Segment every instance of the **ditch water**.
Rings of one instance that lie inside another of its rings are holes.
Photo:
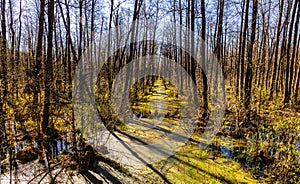
[[[299,141],[292,140],[292,144],[286,151],[282,151],[281,144],[285,141],[279,132],[277,135],[262,132],[258,132],[246,139],[239,140],[228,136],[217,136],[209,146],[209,151],[216,157],[220,157],[228,159],[232,159],[240,163],[242,167],[249,171],[259,178],[265,178],[267,171],[273,163],[280,161],[287,158],[291,157],[292,162],[296,163],[299,162],[300,152],[300,135],[297,135]],[[162,114],[170,113],[171,114],[176,114],[175,112],[180,111],[180,106],[183,100],[178,98],[173,93],[171,96],[169,92],[174,90],[165,89],[165,85],[162,80],[154,82],[154,86],[150,89],[151,93],[147,93],[140,101],[135,101],[136,106],[132,106],[133,111],[145,114],[150,110],[152,111],[157,111]],[[139,116],[143,121],[148,122],[150,121],[148,116]],[[226,130],[232,130],[235,128],[227,125]],[[180,114],[176,116],[172,116],[173,119],[180,117]],[[155,98],[155,105],[151,105]],[[284,154],[286,158],[282,158]],[[290,151],[292,149],[295,151]],[[167,117],[166,119],[171,117]]]
[[[16,157],[17,161],[17,165],[35,160],[38,158],[38,151],[39,151],[38,147],[38,143],[36,141],[32,141],[24,140],[26,141],[21,141],[15,142],[14,147],[14,153]],[[71,145],[68,141],[69,140],[65,139],[58,137],[60,138],[45,141],[45,147],[49,149],[47,150],[49,154],[52,159],[62,154],[66,154],[70,153]],[[7,148],[3,148],[3,150],[7,158],[0,160],[0,173],[3,173],[9,170],[9,159],[8,161],[9,153],[9,149]]]
[[[59,139],[55,139],[46,141],[46,144],[48,144],[50,149],[50,154],[54,157],[60,155],[62,151],[68,151],[71,146],[70,147],[70,143],[65,140],[58,138]],[[25,141],[20,141],[15,144],[14,149],[15,153],[19,153],[18,152],[23,150],[29,147],[38,148],[38,144],[36,141],[30,142],[32,143]],[[8,155],[8,150],[7,153]]]
[[[208,147],[210,153],[216,158],[220,157],[228,159],[232,159],[240,163],[242,167],[251,172],[259,178],[265,177],[265,170],[272,161],[262,153],[253,154],[253,150],[255,150],[255,146],[257,143],[255,139],[242,140],[238,140],[230,137],[224,136],[217,136]],[[67,139],[59,138],[46,141],[51,157],[53,158],[62,154],[66,154],[70,153],[71,146]],[[37,148],[38,146],[36,141],[20,141],[15,143],[14,150],[16,154],[23,152],[29,148]],[[1,161],[1,173],[9,171],[9,164],[8,159]],[[271,155],[277,152],[277,148],[269,148],[269,153],[266,155]],[[297,142],[296,150],[300,153],[300,139]],[[294,157],[296,163],[298,161],[298,157],[296,156]],[[6,154],[9,154],[8,150],[6,150]],[[22,162],[18,162],[18,164],[22,164]],[[278,136],[279,141],[281,136]]]
[[[263,178],[265,175],[265,170],[268,166],[274,162],[273,157],[277,151],[278,153],[280,148],[276,147],[272,147],[268,149],[268,153],[266,153],[262,150],[257,151],[256,145],[260,145],[260,142],[251,138],[247,140],[238,140],[230,137],[222,136],[217,136],[209,147],[211,152],[217,151],[217,153],[212,153],[219,157],[223,157],[229,159],[233,159],[240,163],[242,166],[260,178]],[[297,144],[295,148],[296,152],[293,156],[294,163],[297,163],[299,158],[300,152],[300,140],[298,140],[296,144]],[[279,160],[281,160],[283,156],[279,156]],[[278,134],[278,141],[280,141],[280,137]]]

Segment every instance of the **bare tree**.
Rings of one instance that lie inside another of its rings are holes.
[[[41,79],[41,69],[42,65],[43,49],[44,23],[45,4],[45,0],[41,0],[40,3],[40,7],[38,25],[38,35],[36,49],[36,55],[35,62],[34,75],[35,79],[34,86],[34,100],[33,102],[36,109],[37,111],[38,109],[38,99],[40,87]],[[38,121],[41,121],[37,119],[35,119]]]
[[[252,72],[253,64],[252,66],[253,60],[252,62],[253,56],[253,49],[255,41],[256,31],[257,18],[258,6],[258,2],[257,0],[253,0],[252,19],[251,27],[251,31],[250,42],[248,50],[247,65],[246,75],[245,86],[245,95],[244,104],[246,112],[246,122],[248,123],[250,122],[251,108],[250,104],[251,98],[252,79]],[[248,6],[249,0],[248,0],[246,6]]]
[[[278,74],[277,72],[278,64],[279,61],[278,60],[279,47],[281,31],[281,26],[284,4],[284,0],[281,0],[279,4],[279,14],[277,27],[276,36],[276,43],[274,47],[275,47],[274,60],[272,70],[271,79],[270,96],[270,100],[272,100],[273,99],[274,89],[277,82]]]
[[[293,10],[291,15],[292,17],[289,28],[289,33],[287,45],[287,58],[285,78],[284,102],[285,104],[288,103],[291,97],[292,82],[293,70],[294,60],[295,54],[294,56],[295,49],[292,54],[293,56],[293,57],[290,61],[291,54],[290,56],[292,38],[293,32],[294,22],[296,15],[296,11],[298,4],[299,1],[295,1],[293,6]],[[298,30],[299,29],[296,30],[296,34]],[[296,27],[299,26],[297,25],[296,25]],[[297,24],[297,22],[295,23]]]
[[[52,84],[53,80],[52,67],[53,53],[52,55],[53,49],[53,38],[54,10],[54,0],[49,0],[48,5],[48,30],[47,41],[48,39],[47,46],[47,58],[45,64],[45,78],[44,82],[45,88],[44,105],[43,116],[42,129],[45,134],[47,129],[49,125],[50,110],[51,104],[51,91],[53,86]]]
[[[203,106],[204,112],[202,116],[202,120],[203,119],[207,118],[208,114],[208,83],[207,78],[204,72],[206,69],[206,51],[205,47],[206,33],[206,18],[205,5],[205,1],[203,0],[201,0],[201,10],[202,20],[201,35],[202,41],[201,50],[202,68],[203,71],[202,71],[203,89],[202,93],[203,97]]]

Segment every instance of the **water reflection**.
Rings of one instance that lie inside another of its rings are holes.
[[[276,157],[274,157],[275,153],[281,153],[278,148],[275,144],[267,149],[267,153],[257,147],[261,143],[261,139],[267,141],[268,137],[264,133],[257,135],[260,138],[258,139],[255,137],[249,137],[248,140],[238,140],[230,137],[220,136],[216,137],[212,143],[209,148],[213,151],[218,151],[220,154],[215,155],[218,157],[223,157],[229,159],[233,159],[237,161],[245,168],[250,171],[259,178],[265,177],[265,170],[275,161]],[[299,153],[295,153],[292,158],[294,158],[294,163],[298,163],[299,158],[300,146],[300,139],[296,143],[295,150]],[[279,160],[283,159],[283,154],[279,154]],[[281,137],[280,135],[276,135],[278,142]]]
[[[64,151],[68,151],[71,147],[70,143],[66,140],[61,138],[57,138],[57,139],[46,140],[45,143],[47,144],[47,148],[49,145],[51,155],[54,157],[59,155]],[[35,141],[30,142],[26,141],[18,141],[20,142],[15,142],[15,153],[19,153],[18,152],[23,150],[29,147],[38,148],[38,143]]]

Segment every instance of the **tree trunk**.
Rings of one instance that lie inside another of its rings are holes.
[[[245,20],[243,33],[242,44],[241,54],[240,69],[240,88],[241,96],[244,100],[245,99],[243,91],[243,88],[245,93],[245,91],[244,80],[245,82],[244,74],[245,68],[244,70],[245,62],[245,54],[247,42],[248,24],[249,8],[250,4],[250,0],[246,0],[245,8],[245,12],[244,16]]]
[[[46,129],[48,128],[49,124],[50,111],[51,103],[50,104],[51,97],[52,83],[53,77],[52,70],[52,64],[53,54],[52,56],[53,48],[53,34],[54,14],[54,0],[49,0],[48,5],[48,27],[47,46],[47,58],[45,64],[45,79],[44,83],[45,87],[44,106],[43,114],[42,131],[47,134]]]
[[[246,122],[248,123],[250,122],[251,108],[250,104],[251,100],[251,96],[252,78],[252,71],[253,47],[255,42],[256,28],[257,17],[258,5],[258,0],[253,0],[252,20],[251,27],[251,31],[250,42],[247,60],[247,68],[246,72],[245,89],[245,96],[244,103],[246,114]]]
[[[286,104],[290,101],[292,84],[290,83],[293,81],[291,81],[293,73],[292,66],[293,68],[293,57],[291,61],[290,59],[290,55],[292,38],[293,33],[294,19],[295,19],[297,6],[299,1],[296,0],[293,7],[292,18],[290,22],[289,31],[289,33],[287,45],[287,58],[285,78],[284,97],[284,104]]]
[[[40,3],[40,11],[39,18],[38,31],[38,35],[36,49],[36,57],[34,73],[35,82],[34,88],[35,86],[34,93],[34,102],[33,102],[36,109],[37,110],[38,110],[38,99],[40,87],[41,78],[41,71],[42,63],[43,49],[42,45],[43,45],[44,23],[45,4],[45,0],[41,0]],[[41,120],[36,119],[35,120],[39,122]],[[38,126],[38,130],[40,129]],[[37,112],[39,111],[35,111]]]
[[[207,118],[208,114],[208,83],[206,75],[206,74],[203,72],[207,70],[206,65],[206,49],[205,45],[206,35],[206,20],[205,5],[205,1],[203,0],[201,0],[201,11],[202,19],[201,38],[202,38],[201,51],[202,69],[203,89],[202,93],[203,97],[203,109],[204,111],[202,117],[203,120]]]
[[[278,72],[277,74],[278,62],[279,62],[278,59],[279,46],[280,40],[281,30],[281,26],[283,10],[284,2],[286,0],[281,0],[280,4],[279,5],[279,15],[277,27],[276,40],[275,51],[274,55],[275,55],[273,67],[271,77],[270,97],[270,100],[274,99],[273,98],[275,86],[277,82]]]

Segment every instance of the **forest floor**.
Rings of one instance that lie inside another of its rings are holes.
[[[131,175],[130,176],[118,171],[107,164],[99,161],[97,168],[90,170],[83,174],[64,168],[62,168],[58,165],[50,169],[46,169],[44,165],[35,161],[25,164],[19,165],[16,176],[14,172],[12,179],[17,178],[18,183],[50,183],[51,180],[55,179],[55,183],[73,183],[77,184],[86,183],[258,183],[258,180],[254,179],[247,171],[243,170],[240,164],[231,159],[214,156],[214,152],[204,151],[199,150],[197,145],[193,144],[190,144],[183,147],[174,155],[150,166],[144,166],[136,168],[129,168]],[[9,173],[1,174],[1,183],[9,183],[10,179]]]
[[[10,178],[15,179],[20,183],[49,183],[54,180],[58,183],[271,183],[284,175],[295,174],[296,180],[290,180],[297,184],[297,175],[300,173],[298,168],[300,152],[300,141],[299,137],[300,127],[300,108],[296,105],[287,107],[280,105],[280,101],[269,101],[259,97],[253,108],[253,123],[246,126],[240,118],[238,103],[228,96],[228,106],[223,125],[219,133],[212,141],[208,142],[198,134],[193,134],[187,142],[177,150],[174,155],[153,163],[137,167],[119,164],[106,158],[109,153],[103,153],[99,161],[94,154],[90,155],[89,150],[80,154],[84,159],[89,158],[89,165],[92,161],[93,168],[86,169],[84,173],[80,172],[81,168],[72,167],[78,163],[73,163],[69,158],[72,153],[62,150],[48,163],[48,167],[40,163],[42,159],[38,157],[29,162],[17,162],[17,171],[9,172],[8,158],[1,161],[1,167],[6,167],[6,171],[1,176],[1,183],[10,183]],[[121,132],[125,132],[135,139],[125,138],[128,143],[136,143],[136,139],[152,144],[156,142],[168,133],[173,131],[178,122],[178,110],[180,105],[184,104],[187,99],[179,99],[174,88],[169,86],[166,91],[162,80],[158,80],[151,89],[142,90],[148,92],[147,96],[141,93],[131,106],[135,114],[135,122],[130,122],[116,130],[113,136],[122,136]],[[199,144],[207,144],[206,149],[199,149]],[[168,117],[160,117],[160,114],[167,114]],[[161,118],[153,119],[154,115]],[[159,103],[164,100],[168,103]],[[290,175],[289,179],[294,178]],[[67,164],[63,162],[72,162]]]

